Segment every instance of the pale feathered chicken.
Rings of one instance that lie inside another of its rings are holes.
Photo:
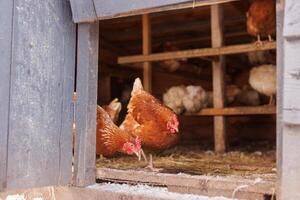
[[[190,85],[186,87],[187,93],[184,97],[183,95],[183,104],[186,112],[189,113],[195,113],[199,112],[202,108],[204,108],[208,106],[208,97],[205,90],[200,86],[196,86]]]
[[[187,91],[185,86],[181,85],[182,86],[174,86],[168,89],[163,95],[163,103],[170,108],[177,114],[181,114],[184,111],[183,98],[186,94],[187,96]]]
[[[199,112],[202,108],[204,108],[208,106],[208,97],[206,91],[200,86],[188,85],[190,86],[174,86],[170,88],[169,88],[167,92],[163,94],[163,99],[164,105],[165,105],[172,109],[175,113],[179,114],[183,112],[184,111],[187,113],[195,113]]]
[[[274,65],[261,65],[251,69],[249,77],[249,83],[253,89],[254,89],[260,93],[270,97],[269,105],[274,105],[275,103],[274,95],[276,94],[276,66]]]

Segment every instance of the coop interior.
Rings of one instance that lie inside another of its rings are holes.
[[[149,90],[158,99],[177,113],[180,125],[179,131],[180,138],[178,143],[170,148],[152,152],[145,150],[146,156],[153,155],[153,165],[164,173],[185,173],[195,175],[240,175],[244,176],[260,174],[275,174],[276,120],[276,98],[258,91],[257,87],[272,87],[268,82],[276,81],[276,74],[272,71],[276,65],[276,36],[266,37],[261,37],[261,42],[257,42],[257,38],[247,32],[247,13],[250,1],[236,1],[223,4],[223,19],[218,17],[219,9],[212,10],[210,6],[205,6],[160,12],[142,16],[141,15],[110,19],[100,21],[98,97],[98,105],[106,105],[116,98],[122,103],[122,108],[116,123],[120,126],[127,113],[127,105],[130,99],[132,87],[135,78],[140,77],[143,81],[145,90]],[[137,157],[120,153],[110,157],[97,156],[97,168],[103,168],[145,170],[148,164],[145,160],[138,161]],[[261,67],[262,75],[253,71]],[[153,57],[146,57],[149,53]]]

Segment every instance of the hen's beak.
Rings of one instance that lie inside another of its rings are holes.
[[[175,128],[176,133],[180,132],[179,131],[179,129],[177,128]]]

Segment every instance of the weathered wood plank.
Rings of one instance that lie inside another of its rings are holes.
[[[205,116],[217,116],[244,115],[263,115],[276,114],[276,107],[264,106],[259,106],[257,107],[235,107],[217,108],[209,108],[203,109],[196,115]]]
[[[234,195],[235,198],[240,198],[246,193],[254,195],[257,194],[267,194],[271,195],[274,194],[275,188],[275,181],[265,180],[263,178],[258,181],[254,179],[248,178],[237,177],[205,176],[201,176],[182,174],[173,174],[157,173],[141,171],[131,170],[120,170],[103,168],[99,168],[97,171],[97,178],[101,180],[114,181],[118,182],[133,183],[142,183],[152,185],[162,186],[166,186],[173,191],[180,192],[204,195],[213,196],[226,196],[231,198]]]
[[[13,1],[0,1],[0,56],[0,91],[0,114],[1,112],[0,119],[0,192],[6,188],[6,181],[7,159],[7,140],[8,136],[9,116],[10,82],[11,55],[12,28],[13,12]]]
[[[282,178],[283,154],[283,123],[282,119],[283,119],[282,115],[283,111],[283,91],[284,69],[284,50],[283,46],[284,42],[283,34],[284,22],[283,24],[284,18],[284,4],[283,0],[277,0],[276,7],[276,35],[277,46],[276,53],[276,59],[277,69],[277,95],[276,102],[277,106],[276,125],[276,145],[277,157],[276,155],[277,183],[276,187],[277,189],[277,196],[278,200],[282,200],[287,199],[282,196],[282,192],[284,188],[282,184]]]
[[[123,17],[128,16],[145,14],[149,13],[160,12],[170,10],[198,7],[199,6],[204,6],[235,1],[238,0],[201,0],[197,1],[187,0],[151,0],[153,1],[143,0],[138,1],[130,0],[125,1],[119,0],[108,1],[102,0],[94,0],[94,4],[96,9],[98,19],[108,19],[118,17]]]
[[[205,57],[214,56],[227,55],[245,53],[249,52],[276,49],[276,42],[264,42],[261,46],[257,46],[255,43],[236,45],[232,45],[228,46],[211,48],[207,48],[188,50],[176,51],[172,52],[158,53],[153,53],[149,55],[142,55],[124,56],[118,57],[118,63],[121,64],[125,64],[142,62],[151,61],[158,61],[174,59]]]
[[[224,79],[225,73],[225,56],[219,56],[218,60],[212,61],[213,81],[213,100],[214,108],[223,108],[225,105],[225,83]],[[222,5],[211,5],[211,28],[212,46],[214,48],[223,46],[224,41],[223,40],[223,10]],[[226,122],[224,116],[214,116],[214,144],[216,152],[226,152]]]
[[[286,0],[286,4],[284,22],[284,28],[283,33],[284,37],[289,38],[300,37],[300,17],[299,13],[300,5],[300,1],[294,0]]]
[[[72,11],[73,20],[75,23],[84,22],[91,22],[96,20],[97,18],[93,0],[70,0]]]
[[[75,29],[71,17],[71,11],[67,1],[46,0],[44,1],[32,0],[28,1],[18,0],[14,0],[14,7],[12,53],[11,75],[9,127],[7,171],[7,189],[26,188],[41,186],[64,184],[71,181],[71,177],[69,172],[71,169],[71,163],[67,157],[71,155],[72,148],[68,143],[72,141],[71,130],[67,132],[68,127],[72,127],[70,118],[71,114],[62,112],[70,112],[73,81],[72,74],[66,74],[74,69],[74,63],[72,60],[75,56],[74,45],[76,41],[69,37],[74,36]],[[69,141],[60,141],[64,139]]]
[[[99,27],[99,22],[93,23],[78,24],[77,70],[77,84],[76,89],[78,100],[77,98],[76,111],[76,134],[75,157],[74,180],[76,186],[83,186],[91,184],[95,182],[95,168],[96,146],[96,117],[97,95],[98,65]]]
[[[60,160],[59,181],[58,179],[60,185],[65,185],[71,182],[72,176],[72,156],[73,158],[72,149],[72,132],[74,117],[74,105],[73,101],[74,93],[75,72],[76,50],[76,25],[72,22],[72,18],[70,10],[70,5],[66,3],[63,8],[65,11],[66,16],[64,20],[65,20],[65,26],[64,33],[65,35],[64,40],[64,44],[66,47],[64,50],[64,62],[61,66],[61,73],[63,76],[63,90],[60,96],[63,98],[62,113],[62,117],[60,139]]]
[[[149,55],[151,52],[151,45],[152,47],[151,40],[151,20],[149,15],[148,14],[144,14],[142,17],[142,21],[143,47],[143,55]],[[144,62],[143,65],[143,85],[145,90],[151,93],[152,91],[152,66],[150,62]]]
[[[295,35],[292,37],[289,35],[283,35],[283,38],[279,37],[281,49],[279,60],[279,64],[277,68],[284,68],[279,73],[278,78],[283,85],[280,88],[278,96],[282,96],[280,107],[278,109],[282,112],[281,121],[281,128],[279,134],[279,151],[278,156],[281,156],[279,160],[279,165],[280,169],[279,174],[279,187],[280,185],[279,199],[299,199],[300,197],[299,189],[300,171],[300,134],[299,136],[300,128],[300,97],[299,93],[300,89],[300,59],[299,55],[300,51],[300,37]],[[284,14],[284,22],[287,22],[291,16],[299,16],[299,9],[292,9],[293,7],[298,8],[299,6],[299,1],[288,1],[278,1],[277,7],[278,9],[278,18],[282,17],[283,11],[283,6],[285,7]],[[287,32],[291,27],[291,34],[294,30],[289,23],[284,23],[284,31]],[[297,20],[296,20],[294,25],[299,28]]]

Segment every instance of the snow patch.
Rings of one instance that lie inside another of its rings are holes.
[[[105,183],[103,184],[99,184],[91,186],[88,188],[99,189],[114,192],[138,195],[142,195],[147,196],[164,199],[173,200],[233,200],[228,198],[222,197],[210,197],[197,195],[187,194],[182,194],[171,192],[168,191],[167,188],[155,187],[151,187],[151,186],[139,184],[134,186],[126,184]]]

